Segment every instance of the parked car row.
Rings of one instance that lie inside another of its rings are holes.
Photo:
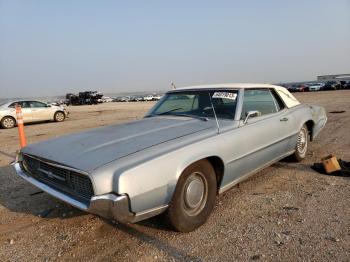
[[[324,91],[335,90],[346,89],[350,89],[350,81],[341,81],[331,80],[333,81],[321,82],[316,82],[302,83],[282,84],[288,91],[293,92],[317,91]]]
[[[113,100],[113,102],[131,102],[148,101],[158,101],[163,96],[161,95],[149,95],[145,96],[128,96],[118,97]]]
[[[65,104],[68,105],[91,105],[95,104],[102,103],[103,94],[99,92],[95,91],[83,91],[85,92],[80,92],[77,94],[70,93],[66,94],[66,99]]]

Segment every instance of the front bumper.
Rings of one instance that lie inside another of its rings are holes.
[[[127,195],[106,194],[92,197],[89,204],[84,203],[79,201],[41,182],[26,174],[26,172],[22,169],[22,165],[18,162],[14,162],[14,167],[18,175],[33,185],[39,188],[45,192],[81,210],[98,215],[105,218],[110,219],[114,219],[120,222],[126,223],[130,222],[134,222],[135,218],[135,214],[130,211],[130,206],[129,199]]]

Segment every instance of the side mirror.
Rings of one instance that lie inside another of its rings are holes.
[[[258,111],[248,111],[245,118],[243,123],[246,124],[249,118],[260,116],[262,114]]]

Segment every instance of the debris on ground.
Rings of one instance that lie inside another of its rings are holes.
[[[328,113],[338,114],[339,113],[343,113],[347,111],[341,110],[339,111],[331,111]]]
[[[335,159],[337,160],[332,159],[331,163],[327,166],[327,162],[326,165],[324,162],[320,163],[314,163],[311,167],[311,168],[319,173],[327,175],[335,176],[350,177],[350,162],[345,161],[341,159]],[[329,168],[329,165],[333,167]]]

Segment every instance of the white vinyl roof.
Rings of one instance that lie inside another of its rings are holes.
[[[225,84],[219,84],[203,85],[189,86],[176,88],[176,90],[183,90],[204,89],[208,89],[223,88],[242,89],[257,88],[261,89],[262,88],[275,89],[276,91],[283,100],[288,108],[290,108],[300,104],[300,102],[285,88],[280,86],[268,84],[250,83],[227,83]]]
[[[189,86],[176,88],[176,90],[189,89],[196,89],[217,88],[231,88],[235,89],[248,88],[271,88],[280,87],[278,86],[269,84],[249,83],[225,83],[223,84],[219,84],[201,85]]]

